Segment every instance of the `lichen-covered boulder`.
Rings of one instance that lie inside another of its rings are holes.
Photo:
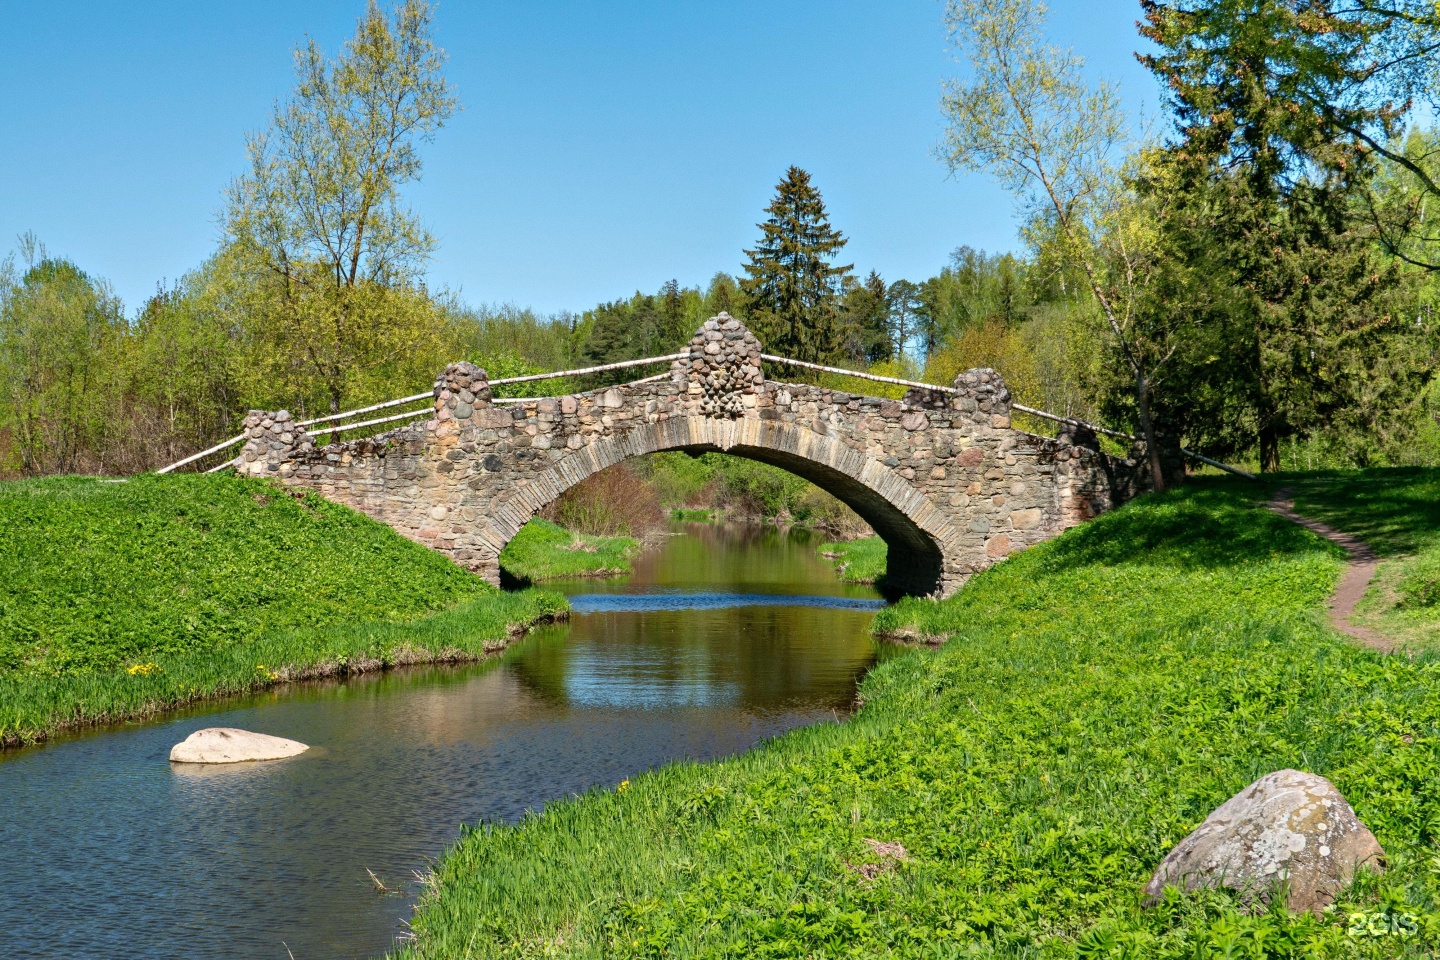
[[[172,762],[218,764],[282,759],[297,755],[309,749],[307,745],[293,740],[232,728],[207,728],[195,732],[182,742],[173,747],[169,758]]]
[[[1262,777],[1223,804],[1165,857],[1146,888],[1147,902],[1156,902],[1165,888],[1171,885],[1186,890],[1223,885],[1264,901],[1284,885],[1289,910],[1319,913],[1349,885],[1357,869],[1383,870],[1384,852],[1372,832],[1361,823],[1346,800],[1328,779],[1286,768]]]

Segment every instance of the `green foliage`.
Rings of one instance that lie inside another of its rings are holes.
[[[896,358],[898,350],[891,322],[891,306],[888,287],[878,273],[872,270],[863,283],[854,282],[853,278],[847,278],[842,314],[843,354],[850,363],[859,364],[884,362]]]
[[[572,577],[607,576],[628,573],[631,569],[631,561],[639,549],[639,541],[631,537],[586,535],[571,531],[547,519],[535,518],[530,521],[514,536],[501,553],[500,561],[503,569],[521,581],[534,581]]]
[[[26,474],[102,466],[109,436],[106,419],[110,411],[100,399],[113,394],[115,371],[104,361],[125,329],[120,304],[104,283],[94,280],[69,261],[52,258],[31,235],[21,239],[27,270],[17,279],[12,258],[0,263],[0,428],[10,431],[13,466]]]
[[[741,280],[749,324],[769,353],[814,363],[827,363],[840,357],[844,347],[839,311],[839,294],[843,278],[852,266],[835,266],[832,261],[848,241],[830,225],[820,193],[812,184],[808,172],[792,165],[778,185],[776,195],[766,209],[767,219],[759,225],[762,235],[754,250],[746,250],[745,278]]]
[[[210,648],[164,649],[138,657],[125,669],[82,668],[56,673],[38,671],[0,672],[0,744],[7,746],[44,740],[61,728],[143,718],[186,703],[262,690],[283,682],[422,663],[478,660],[502,650],[516,627],[567,615],[567,603],[561,595],[538,590],[503,592],[492,589],[450,608],[409,622],[337,622],[305,629],[276,629],[244,642],[222,643]],[[385,572],[376,568],[367,575],[382,580]]]
[[[1153,251],[1145,216],[1136,216],[1133,194],[1118,174],[1119,154],[1130,141],[1114,84],[1090,85],[1083,73],[1083,60],[1070,50],[1049,45],[1043,33],[1047,10],[1038,0],[948,0],[945,19],[953,41],[971,73],[967,80],[948,83],[941,104],[947,116],[945,159],[952,170],[987,171],[1030,209],[1032,236],[1046,236],[1068,274],[1079,277],[1105,323],[1093,335],[1094,351],[1128,374],[1139,433],[1145,440],[1153,489],[1164,490],[1170,479],[1150,406],[1156,377],[1170,355],[1166,326],[1147,323],[1136,307],[1149,279],[1148,263]]]
[[[874,583],[882,579],[886,571],[887,557],[887,545],[876,535],[849,541],[824,543],[818,548],[820,553],[834,562],[838,576],[842,581],[856,583]]]
[[[1012,254],[989,255],[966,245],[952,251],[949,263],[935,276],[920,285],[919,323],[926,341],[934,346],[950,342],[964,330],[997,320],[1007,325],[1016,325],[1025,318],[1026,310],[1036,299],[1027,263]],[[933,346],[924,354],[927,358],[935,351]]]
[[[1242,172],[1255,199],[1265,203],[1319,174],[1352,177],[1363,173],[1362,163],[1371,148],[1394,137],[1410,104],[1404,101],[1416,82],[1424,83],[1440,17],[1432,4],[1417,0],[1341,5],[1298,4],[1287,0],[1145,0],[1142,34],[1159,48],[1157,53],[1142,55],[1139,60],[1162,80],[1185,148],[1181,162],[1205,168],[1216,164]]]
[[[248,141],[250,172],[230,188],[224,229],[251,276],[249,303],[251,349],[247,371],[292,406],[319,402],[338,412],[344,402],[377,389],[373,381],[393,379],[408,356],[429,352],[440,323],[422,280],[423,265],[434,250],[434,239],[401,203],[400,189],[421,176],[417,144],[432,138],[458,104],[442,73],[444,54],[431,40],[432,12],[424,0],[406,0],[394,10],[393,22],[372,0],[354,35],[338,58],[327,62],[314,40],[296,54],[297,83],[292,99],[276,107],[269,129]]]
[[[146,476],[119,483],[67,477],[0,484],[0,692],[0,740],[35,737],[60,725],[135,715],[177,702],[264,685],[282,673],[350,659],[393,659],[409,648],[480,654],[484,643],[505,637],[506,626],[564,609],[563,600],[546,594],[504,595],[442,556],[410,542],[362,515],[311,494],[298,496],[260,481],[221,476]],[[444,611],[444,618],[424,626],[415,624]]]
[[[586,365],[600,365],[645,357],[674,353],[691,338],[706,318],[704,298],[699,290],[681,287],[673,280],[666,283],[656,295],[648,295],[637,292],[628,300],[601,304],[583,315],[588,332],[583,355]],[[616,383],[634,379],[642,374],[631,368],[600,376],[599,382]]]
[[[654,454],[636,461],[636,470],[643,479],[654,487],[662,509],[672,509],[696,504],[703,499],[708,499],[716,481],[715,460],[702,457],[693,457],[678,450]]]
[[[1418,558],[1407,564],[1398,586],[1402,598],[1399,605],[1403,608],[1433,608],[1440,604],[1440,550]]]
[[[1397,378],[1401,395],[1413,396],[1428,376],[1428,361],[1392,344],[1414,333],[1395,314],[1399,267],[1379,257],[1368,207],[1373,143],[1393,138],[1410,104],[1384,77],[1398,70],[1410,40],[1428,33],[1432,46],[1437,20],[1423,5],[1400,3],[1393,9],[1296,5],[1285,0],[1189,0],[1171,4],[1147,3],[1144,33],[1160,51],[1141,58],[1166,84],[1180,137],[1159,158],[1176,173],[1157,188],[1172,200],[1160,225],[1168,266],[1154,290],[1158,310],[1195,318],[1192,341],[1176,360],[1167,392],[1169,415],[1196,448],[1222,457],[1255,443],[1263,471],[1279,470],[1282,441],[1323,428],[1341,411],[1382,419],[1394,399],[1366,389]]]
[[[1431,774],[1440,757],[1440,664],[1386,657],[1355,647],[1322,626],[1322,612],[1341,565],[1334,547],[1249,503],[1254,488],[1215,482],[1139,501],[978,575],[951,601],[908,600],[881,613],[877,627],[951,636],[944,648],[885,659],[861,684],[862,710],[847,722],[796,730],[747,755],[715,764],[679,764],[633,779],[624,789],[557,803],[513,827],[489,825],[468,832],[442,860],[412,924],[419,940],[399,953],[416,957],[833,957],[1220,958],[1348,958],[1425,956],[1440,943],[1440,875],[1434,858],[1440,799]],[[1225,892],[1167,896],[1157,908],[1140,907],[1140,890],[1163,855],[1219,804],[1265,772],[1287,766],[1313,771],[1333,780],[1386,847],[1391,869],[1383,876],[1363,874],[1332,912],[1318,918],[1278,910],[1252,915]],[[902,844],[905,856],[885,856],[870,840]]]
[[[0,484],[0,513],[6,533],[0,545],[0,670],[62,672],[80,668],[113,668],[157,654],[248,642],[269,631],[344,622],[411,619],[487,593],[492,588],[442,556],[412,544],[361,514],[311,495],[297,497],[260,481],[218,476],[155,477],[147,474],[121,483],[70,478]]]

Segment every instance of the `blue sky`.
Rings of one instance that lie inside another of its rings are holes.
[[[440,242],[429,279],[474,303],[511,302],[550,313],[657,288],[667,279],[702,285],[716,270],[737,271],[779,177],[790,163],[810,170],[837,227],[851,239],[843,258],[890,280],[931,276],[958,244],[999,251],[1018,247],[1013,202],[982,176],[951,178],[933,153],[941,135],[940,84],[958,70],[947,48],[940,0],[753,0],[584,3],[546,0],[440,0],[436,36],[450,56],[447,72],[465,107],[424,151],[425,177],[407,196]],[[308,34],[332,55],[352,32],[364,0],[100,3],[4,0],[0,13],[5,42],[0,69],[0,252],[26,229],[114,286],[132,312],[156,286],[198,265],[216,245],[223,188],[244,167],[244,134],[265,127],[273,104],[293,83],[291,51]],[[1132,112],[1155,115],[1158,89],[1134,60],[1136,0],[1056,0],[1049,27],[1053,41],[1081,52],[1094,74],[1117,81]]]

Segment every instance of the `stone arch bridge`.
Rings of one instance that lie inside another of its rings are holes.
[[[953,388],[913,387],[899,401],[768,379],[759,341],[738,321],[723,314],[707,322],[661,377],[565,396],[495,403],[485,371],[469,363],[451,364],[435,382],[432,417],[374,437],[322,446],[284,411],[250,413],[237,471],[315,490],[330,500],[347,504],[498,583],[500,551],[527,521],[569,487],[626,459],[664,450],[721,451],[778,466],[810,481],[852,507],[888,544],[887,588],[897,593],[949,595],[974,573],[1124,501],[1144,482],[1135,462],[1103,455],[1089,430],[1071,427],[1055,440],[1012,427],[1010,395],[998,373],[980,368],[959,375]]]

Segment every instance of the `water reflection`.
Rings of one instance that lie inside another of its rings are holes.
[[[846,710],[853,699],[855,677],[875,659],[866,609],[771,604],[645,609],[651,598],[681,591],[873,601],[874,593],[838,584],[807,538],[751,529],[693,526],[647,557],[629,582],[567,584],[567,592],[609,595],[611,607],[538,632],[495,665],[399,672],[376,678],[291,688],[150,724],[132,726],[0,756],[0,957],[276,957],[359,957],[379,955],[402,930],[416,889],[410,877],[457,835],[461,823],[514,819],[552,799],[604,786],[677,758],[711,758],[744,750],[763,737]],[[176,767],[164,761],[170,746],[198,728],[237,726],[305,741],[313,749],[293,760],[234,768]],[[367,867],[404,896],[381,897],[371,888]],[[624,597],[643,609],[615,609]]]

